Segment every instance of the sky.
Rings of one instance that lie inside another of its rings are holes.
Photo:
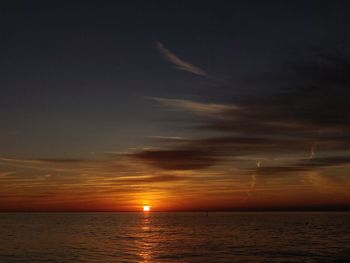
[[[350,69],[348,1],[56,1],[35,1],[5,0],[0,2],[0,52],[0,88],[0,211],[139,211],[143,205],[150,205],[154,211],[269,210],[350,210],[350,109],[349,102]]]

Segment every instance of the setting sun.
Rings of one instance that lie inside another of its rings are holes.
[[[151,207],[149,206],[143,206],[143,211],[146,212],[150,211]]]

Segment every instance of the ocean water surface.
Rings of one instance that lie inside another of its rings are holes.
[[[303,213],[257,213],[253,212],[241,213],[182,213],[161,213],[152,212],[148,213],[0,213],[0,262],[158,262],[350,262],[350,213]]]

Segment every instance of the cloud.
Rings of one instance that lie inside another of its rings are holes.
[[[171,141],[185,141],[189,140],[188,138],[179,136],[153,136],[151,137],[158,140]]]
[[[87,160],[79,159],[23,159],[7,157],[0,157],[0,161],[4,162],[13,163],[20,163],[25,164],[23,163],[30,164],[48,164],[52,163],[65,164],[76,164],[85,162]]]
[[[220,118],[224,116],[226,111],[239,111],[240,109],[238,106],[234,105],[229,105],[213,103],[204,103],[192,101],[191,100],[173,99],[153,97],[151,99],[160,103],[167,108],[170,108],[177,109],[190,112],[198,115],[207,116],[219,117]]]
[[[203,169],[223,161],[230,163],[234,167],[246,171],[253,171],[258,175],[303,173],[324,168],[350,164],[348,159],[350,148],[350,105],[348,101],[350,94],[350,56],[339,57],[329,56],[322,59],[317,59],[293,65],[291,75],[283,78],[276,76],[277,82],[272,83],[284,88],[267,96],[263,95],[239,100],[232,98],[232,103],[204,103],[181,99],[151,98],[166,107],[186,111],[201,116],[200,120],[194,121],[199,132],[212,133],[207,138],[191,139],[179,142],[173,141],[173,145],[165,151],[147,151],[136,154],[140,159],[161,168],[172,169],[178,169],[182,164],[189,169]],[[186,164],[188,148],[195,153],[199,152],[210,160],[207,167],[200,157],[191,154]],[[256,160],[266,160],[263,167],[256,167]],[[254,185],[257,180],[254,176]],[[317,159],[315,155],[317,150]]]
[[[165,58],[174,64],[178,69],[186,71],[197,75],[211,79],[211,78],[207,72],[200,68],[180,58],[172,52],[166,48],[164,46],[161,42],[157,42],[157,47],[161,53],[165,56]]]
[[[109,198],[114,207],[128,205],[138,202],[149,194],[156,200],[161,197],[172,201],[181,194],[190,204],[195,196],[202,204],[205,197],[216,199],[217,204],[225,201],[230,204],[235,204],[234,198],[247,200],[247,191],[250,199],[259,198],[256,202],[271,202],[268,196],[280,197],[281,203],[299,197],[303,205],[307,196],[299,195],[299,190],[310,195],[319,195],[320,186],[325,188],[326,194],[330,192],[326,186],[341,193],[336,200],[349,200],[350,142],[350,105],[348,101],[350,94],[350,64],[340,60],[328,60],[298,67],[298,74],[291,79],[287,79],[279,86],[292,86],[282,92],[238,100],[234,96],[229,104],[226,97],[224,103],[210,102],[206,103],[179,99],[151,98],[166,108],[181,110],[191,113],[195,125],[187,137],[169,136],[156,136],[151,139],[158,148],[144,148],[130,152],[111,152],[105,159],[91,160],[37,159],[0,158],[1,195],[13,198],[26,194],[42,196],[54,194],[49,203],[62,202],[73,203],[78,199],[84,208],[87,201],[101,200],[102,205]],[[329,200],[329,195],[324,195],[325,200]],[[46,199],[42,203],[49,204]],[[288,197],[283,201],[283,195]]]
[[[323,157],[310,159],[306,159],[300,160],[300,162],[298,164],[299,166],[312,168],[315,167],[323,167],[342,166],[350,166],[350,156],[331,156],[327,157]]]
[[[15,171],[3,171],[5,172],[0,172],[0,179],[2,177],[6,177],[12,175],[16,173]]]
[[[212,165],[217,161],[215,157],[210,152],[202,150],[196,149],[174,149],[170,150],[146,150],[137,152],[129,155],[130,157],[135,158],[153,166],[163,169],[170,170],[186,170],[201,169],[206,168]]]
[[[4,157],[0,157],[0,163],[6,164],[8,166],[12,166],[20,168],[25,168],[37,170],[49,170],[59,172],[67,172],[77,170],[95,163],[99,161],[86,160],[82,159],[26,159],[18,158]]]
[[[308,168],[295,166],[270,166],[268,167],[261,167],[257,169],[252,170],[254,174],[259,175],[273,176],[278,175],[282,175],[291,174],[295,176],[296,175],[301,172],[304,172],[309,170]]]
[[[131,184],[140,183],[158,183],[171,182],[185,180],[189,178],[184,176],[168,175],[157,175],[155,176],[141,176],[130,178],[122,178],[117,181],[119,183],[127,183]]]

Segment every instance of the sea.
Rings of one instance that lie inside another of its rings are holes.
[[[144,213],[0,213],[0,262],[6,263],[17,262],[168,262],[350,262],[350,213],[342,212],[187,212],[180,213],[156,212]]]

